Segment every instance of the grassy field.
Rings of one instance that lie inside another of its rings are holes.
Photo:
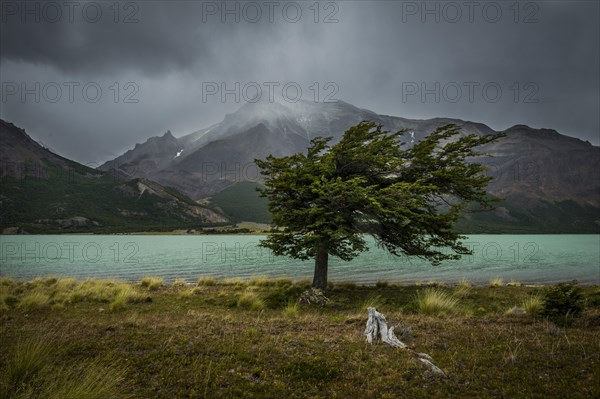
[[[583,287],[580,314],[548,318],[543,316],[547,287],[527,287],[495,280],[488,286],[472,286],[466,281],[451,287],[433,281],[419,286],[399,286],[382,282],[367,288],[348,283],[332,284],[325,294],[331,301],[323,307],[296,301],[309,285],[307,281],[271,280],[259,277],[249,280],[216,280],[206,277],[192,287],[179,280],[167,287],[160,278],[147,277],[135,284],[113,281],[44,278],[27,282],[0,279],[0,398],[422,398],[487,398],[600,398],[600,286]],[[410,352],[377,342],[369,346],[363,337],[368,306],[377,307],[396,328],[397,336],[418,352],[428,353],[449,378],[436,377]]]

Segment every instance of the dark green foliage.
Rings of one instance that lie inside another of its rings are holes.
[[[584,304],[582,288],[574,281],[570,283],[561,283],[548,288],[545,293],[545,302],[543,311],[543,315],[554,320],[559,320],[567,316],[574,316],[580,313],[583,309]]]
[[[233,222],[241,222],[243,221],[261,223],[271,223],[271,216],[268,210],[266,199],[260,197],[256,191],[257,188],[262,187],[258,183],[245,181],[235,184],[216,194],[211,199],[210,206],[219,207]]]
[[[288,303],[296,301],[299,297],[303,290],[303,288],[299,286],[280,286],[274,289],[269,290],[267,294],[263,296],[267,307],[272,309],[276,309],[285,307]]]
[[[591,293],[586,296],[586,305],[590,307],[600,307],[600,289],[596,291]]]
[[[411,148],[404,148],[400,139],[405,132],[389,133],[372,122],[363,122],[345,132],[341,141],[330,147],[328,138],[314,138],[307,152],[279,158],[270,156],[265,160],[255,160],[265,178],[265,187],[259,190],[263,196],[269,199],[269,209],[278,232],[270,235],[261,245],[270,248],[274,253],[304,260],[316,257],[315,287],[326,289],[327,256],[332,255],[348,261],[367,249],[363,234],[371,234],[376,240],[377,244],[395,255],[412,255],[427,259],[435,265],[446,259],[457,259],[470,252],[460,241],[463,237],[452,228],[466,209],[491,210],[493,201],[484,191],[491,178],[484,175],[485,167],[480,164],[467,162],[467,158],[483,155],[474,148],[495,141],[500,135],[460,135],[458,126],[450,125],[439,128]]]

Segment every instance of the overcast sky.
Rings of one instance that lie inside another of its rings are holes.
[[[0,78],[2,85],[0,117],[26,129],[30,135],[63,156],[92,165],[112,158],[148,138],[170,130],[177,137],[216,123],[251,99],[260,87],[263,100],[268,98],[270,88],[285,101],[292,101],[300,88],[305,101],[337,99],[383,114],[422,119],[443,116],[482,122],[499,131],[515,124],[551,128],[599,145],[600,120],[599,1],[485,2],[411,2],[399,1],[275,2],[125,1],[69,2],[1,1]],[[221,99],[222,84],[230,93]]]

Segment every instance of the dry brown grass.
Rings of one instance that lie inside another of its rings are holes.
[[[450,289],[407,286],[355,287],[338,288],[326,293],[332,302],[324,307],[296,304],[293,284],[256,286],[242,293],[234,285],[218,284],[195,287],[200,293],[183,298],[179,296],[180,288],[168,286],[151,292],[129,284],[134,289],[152,296],[153,302],[132,303],[118,312],[98,311],[109,303],[93,300],[96,285],[113,290],[120,282],[87,283],[81,287],[89,292],[86,300],[66,304],[60,312],[45,307],[31,313],[17,306],[23,295],[55,284],[38,283],[28,288],[24,282],[12,285],[5,297],[15,297],[1,326],[3,345],[10,350],[0,352],[0,365],[9,364],[12,351],[19,343],[37,338],[62,350],[52,352],[52,366],[48,375],[56,377],[61,369],[69,370],[65,375],[72,377],[89,365],[92,376],[108,375],[106,366],[118,371],[113,380],[121,381],[107,397],[165,398],[180,397],[221,398],[244,397],[268,398],[333,397],[423,397],[440,398],[453,397],[598,397],[600,390],[596,370],[600,369],[597,308],[588,309],[568,327],[553,327],[542,318],[504,316],[504,309],[531,296],[538,289],[525,287],[474,287],[459,305],[473,309],[472,317],[450,312],[443,317],[419,314],[414,295],[419,291]],[[381,345],[366,345],[363,334],[367,313],[359,310],[362,304],[378,296],[382,311],[398,333],[406,330],[406,342],[417,351],[430,354],[450,378],[442,380],[431,378],[422,364],[409,352]],[[237,306],[243,293],[252,297],[247,306]],[[287,298],[281,305],[273,305],[273,295]],[[40,390],[46,381],[27,378],[26,385],[40,383]],[[256,298],[264,300],[261,310],[251,305]],[[97,368],[84,359],[100,359]]]

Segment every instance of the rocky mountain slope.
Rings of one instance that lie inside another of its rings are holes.
[[[495,131],[482,123],[446,118],[418,120],[378,114],[341,101],[334,103],[314,103],[301,101],[296,104],[259,102],[246,104],[214,126],[177,139],[174,145],[172,137],[153,138],[114,160],[101,166],[101,170],[123,170],[135,177],[144,177],[177,188],[195,199],[209,197],[242,181],[261,182],[252,160],[271,154],[278,156],[304,151],[310,139],[317,136],[332,136],[334,142],[340,139],[345,130],[363,120],[370,120],[381,124],[390,131],[406,129],[405,141],[407,145],[419,140],[439,126],[451,123],[459,125],[463,134],[489,135]],[[495,156],[478,160],[489,166],[489,172],[494,178],[489,187],[490,193],[504,199],[495,212],[471,215],[461,226],[469,231],[543,232],[597,232],[600,225],[600,154],[600,148],[578,139],[566,136],[550,129],[535,129],[520,124],[506,130],[505,137],[484,149]],[[168,140],[169,145],[154,145]]]
[[[123,179],[118,175],[92,169],[57,155],[37,143],[24,130],[0,119],[0,219],[0,230],[7,233],[30,232],[103,231],[107,232],[124,231],[166,230],[170,228],[193,227],[227,223],[229,219],[214,210],[201,206],[185,195],[176,190],[142,178]],[[163,145],[156,145],[156,149],[162,149]]]

